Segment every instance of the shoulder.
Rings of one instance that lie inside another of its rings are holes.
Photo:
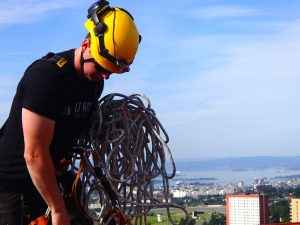
[[[62,70],[70,69],[73,61],[74,54],[74,50],[72,49],[70,50],[58,53],[54,53],[50,52],[41,58],[35,61],[29,66],[25,72],[25,76],[27,74],[38,74],[42,73],[46,75],[43,76],[50,76],[54,74],[58,74],[62,72]]]
[[[57,89],[61,86],[63,86],[63,82],[61,69],[57,66],[56,67],[55,63],[47,60],[41,59],[37,59],[39,60],[34,61],[26,70],[21,81],[20,86],[21,89],[24,94],[28,94],[33,95],[30,93],[34,93],[37,95],[41,95],[44,93],[51,93]]]
[[[61,75],[60,69],[52,62],[47,60],[39,59],[31,64],[25,72],[19,87],[19,92],[22,97],[22,107],[45,117],[50,118],[53,120],[56,118],[56,112],[58,99],[58,95],[63,91],[63,79],[60,79]]]
[[[34,61],[26,70],[24,74],[24,79],[39,79],[37,80],[44,79],[53,79],[55,75],[60,73],[60,69],[52,62],[47,60],[41,59]]]

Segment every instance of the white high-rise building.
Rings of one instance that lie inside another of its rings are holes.
[[[226,194],[226,225],[253,225],[268,224],[268,195],[260,194]]]

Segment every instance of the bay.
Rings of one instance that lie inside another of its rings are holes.
[[[203,171],[199,170],[200,171],[178,171],[176,175],[173,179],[173,181],[191,181],[203,183],[236,183],[242,181],[248,183],[252,182],[256,179],[269,178],[274,178],[280,176],[285,176],[300,175],[300,170],[290,170],[274,168],[265,168],[267,169],[253,170],[207,170]]]

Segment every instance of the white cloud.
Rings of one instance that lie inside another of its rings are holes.
[[[243,116],[247,115],[270,112],[276,114],[276,109],[278,103],[285,107],[294,107],[292,101],[296,100],[299,95],[296,91],[298,82],[300,82],[298,77],[299,71],[297,60],[300,56],[300,45],[281,36],[276,39],[262,40],[258,40],[239,42],[235,39],[234,43],[230,43],[222,49],[223,53],[227,51],[229,61],[225,61],[219,64],[213,64],[204,71],[196,72],[194,76],[188,75],[179,83],[172,83],[164,84],[162,88],[169,90],[177,90],[174,97],[171,98],[175,101],[169,104],[175,106],[179,103],[183,104],[186,114],[181,111],[177,112],[173,110],[170,114],[175,114],[179,117],[185,116],[191,120],[197,121],[200,117],[209,113],[212,117],[216,115],[237,115],[244,119]],[[193,105],[197,105],[197,108],[189,109],[188,104]],[[293,114],[292,110],[285,113]],[[283,103],[289,103],[289,105]]]
[[[68,7],[72,6],[74,3],[70,0],[63,0],[65,1],[57,0],[46,1],[38,0],[13,0],[9,1],[0,1],[0,26],[12,24],[25,23],[36,21],[39,18],[44,17],[47,12]]]
[[[299,21],[294,21],[277,33],[256,35],[252,34],[248,36],[235,34],[230,36],[218,38],[214,37],[210,38],[196,37],[180,40],[182,44],[175,44],[178,52],[184,52],[183,49],[191,49],[190,55],[180,54],[181,57],[188,57],[190,64],[178,66],[178,68],[192,66],[203,63],[198,58],[206,54],[205,68],[187,74],[171,74],[177,79],[170,79],[169,82],[155,85],[155,90],[163,90],[164,95],[159,92],[154,98],[154,102],[159,111],[160,118],[169,130],[173,137],[174,146],[174,152],[181,154],[177,149],[186,149],[185,138],[199,140],[199,144],[190,144],[190,151],[196,155],[196,148],[220,149],[222,144],[226,147],[231,146],[233,151],[238,151],[242,149],[252,149],[251,154],[260,154],[265,149],[274,150],[273,154],[278,153],[287,146],[286,153],[293,154],[299,145],[295,134],[300,134],[299,107],[300,92],[298,87],[300,82],[299,73],[300,44],[298,40],[300,39]],[[218,64],[213,58],[219,57]],[[214,53],[209,55],[209,50]],[[211,154],[216,154],[217,150]],[[218,40],[222,42],[218,44]]]
[[[192,10],[188,12],[188,15],[200,19],[218,19],[234,17],[251,16],[257,14],[257,10],[249,8],[234,6],[214,6],[212,7],[205,7]]]

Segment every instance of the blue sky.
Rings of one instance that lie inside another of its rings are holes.
[[[245,1],[213,0],[153,0],[149,1],[133,0],[122,1],[110,0],[111,5],[123,7],[132,13],[143,39],[130,73],[123,75],[116,75],[107,81],[104,94],[115,92],[124,94],[145,93],[151,100],[152,106],[170,136],[170,148],[175,159],[250,156],[268,155],[275,156],[285,155],[290,156],[299,155],[300,143],[300,92],[299,88],[300,78],[300,15],[300,0]],[[0,125],[4,122],[9,112],[10,106],[18,81],[29,64],[49,51],[57,52],[72,48],[78,47],[86,33],[83,24],[86,18],[87,8],[95,1],[63,0],[44,1],[40,0],[10,0],[0,3]]]

